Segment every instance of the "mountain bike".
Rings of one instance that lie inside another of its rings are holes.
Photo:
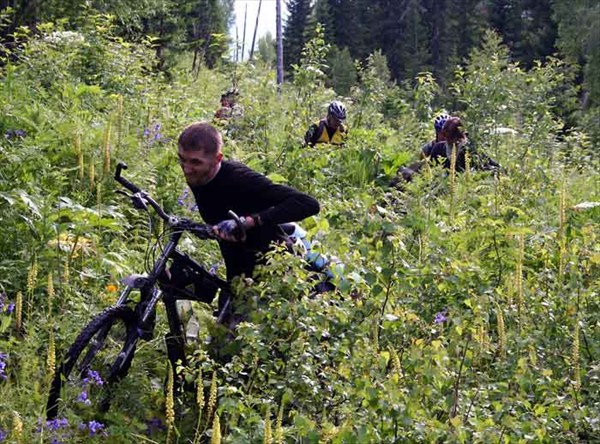
[[[159,204],[147,193],[121,175],[127,165],[119,162],[114,178],[132,194],[119,190],[121,194],[128,196],[135,208],[150,213],[150,206],[164,222],[167,228],[163,236],[168,236],[168,240],[146,274],[132,274],[121,280],[125,285],[115,304],[98,315],[81,331],[57,367],[50,388],[46,411],[47,419],[53,419],[67,409],[82,417],[108,411],[115,387],[129,372],[139,342],[153,339],[157,305],[160,300],[164,304],[169,330],[165,337],[168,359],[173,367],[185,364],[186,332],[177,305],[177,300],[189,300],[210,303],[219,292],[219,307],[217,311],[217,324],[226,324],[231,316],[232,293],[228,283],[211,272],[177,248],[182,235],[187,232],[204,240],[218,239],[211,226],[167,214]],[[238,216],[230,212],[244,236],[244,227]],[[160,246],[160,237],[156,245]]]

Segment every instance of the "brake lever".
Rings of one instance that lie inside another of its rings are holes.
[[[148,206],[141,193],[140,194],[139,192],[132,195],[130,195],[133,206],[137,209],[142,210],[148,211]]]
[[[234,212],[231,210],[229,210],[228,213],[233,219],[236,223],[239,230],[241,234],[239,240],[243,243],[246,239],[246,228],[240,217]]]

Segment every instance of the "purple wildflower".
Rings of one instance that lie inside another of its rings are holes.
[[[7,433],[2,429],[0,429],[0,442],[5,440],[7,436]]]
[[[437,313],[434,320],[434,323],[439,325],[440,324],[444,323],[448,318],[447,317],[447,311],[443,311]]]
[[[99,386],[103,386],[104,382],[98,372],[93,370],[88,370],[88,372],[87,377],[83,379],[83,383],[85,384],[89,384]]]
[[[178,198],[178,202],[177,200],[179,206],[185,206],[186,204],[185,200],[186,201],[188,197],[189,193],[189,188],[186,187],[183,191],[182,195]]]
[[[89,435],[94,436],[99,435],[106,436],[107,434],[105,430],[105,425],[95,420],[92,420],[87,423],[83,422],[78,425],[78,429],[81,431],[89,430]]]
[[[158,431],[165,430],[166,430],[166,427],[162,422],[160,418],[153,418],[149,420],[148,420],[146,424],[147,425],[146,434],[148,436]]]
[[[46,421],[46,428],[51,431],[56,431],[62,429],[60,428],[65,428],[69,427],[68,419],[64,418],[57,418],[55,419]]]
[[[15,308],[15,303],[9,303],[6,309],[6,312],[10,314],[13,313],[13,312]]]
[[[88,424],[89,432],[91,436],[94,436],[100,434],[105,434],[105,425],[101,423],[94,420],[91,420]]]
[[[21,129],[10,129],[5,132],[5,137],[6,139],[11,140],[18,138],[22,138],[26,136],[26,131],[25,131]]]
[[[6,360],[8,359],[8,355],[4,353],[0,352],[0,379],[5,380],[8,378],[6,374],[6,369],[7,365]]]
[[[85,405],[91,405],[91,401],[89,400],[87,391],[85,390],[83,390],[79,395],[77,399],[77,401],[82,403]]]

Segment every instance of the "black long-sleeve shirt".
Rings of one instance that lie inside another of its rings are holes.
[[[312,197],[287,186],[275,184],[267,178],[239,162],[223,161],[219,172],[207,185],[191,187],[203,221],[213,225],[230,218],[228,213],[230,209],[240,216],[258,216],[262,224],[248,230],[246,242],[234,242],[220,241],[220,247],[227,269],[227,280],[242,274],[251,275],[258,258],[258,254],[268,251],[270,243],[281,239],[282,232],[277,225],[288,222],[299,221],[319,212],[319,203]]]
[[[482,170],[489,170],[500,169],[500,165],[495,161],[484,153],[482,153],[470,146],[460,148],[457,154],[455,167],[457,172],[464,172],[466,165],[465,152],[469,151],[471,158],[471,164],[475,169]],[[450,168],[451,164],[451,150],[447,143],[443,141],[431,146],[429,150],[423,149],[424,155],[429,157],[434,161],[443,164],[445,168]]]

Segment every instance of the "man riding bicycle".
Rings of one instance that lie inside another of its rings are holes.
[[[434,122],[435,138],[425,144],[421,147],[420,158],[424,159],[430,156],[432,148],[438,143],[444,141],[442,133],[442,129],[445,123],[451,116],[445,113],[443,113],[434,118]]]
[[[223,160],[222,148],[223,144],[220,133],[210,124],[198,122],[190,125],[181,133],[178,142],[178,158],[187,182],[195,198],[200,214],[206,223],[214,225],[215,232],[220,238],[219,244],[227,269],[227,279],[242,275],[251,276],[260,256],[269,250],[271,243],[283,240],[284,235],[278,225],[283,223],[299,221],[319,212],[319,204],[313,197],[287,186],[273,183],[269,179],[238,162]],[[244,239],[237,223],[227,214],[231,210],[240,216],[246,233]]]
[[[329,106],[327,116],[319,121],[311,125],[305,135],[305,144],[311,146],[321,143],[327,143],[335,145],[341,145],[345,142],[345,138],[347,133],[347,129],[344,124],[346,117],[346,107],[339,101],[333,101]]]

